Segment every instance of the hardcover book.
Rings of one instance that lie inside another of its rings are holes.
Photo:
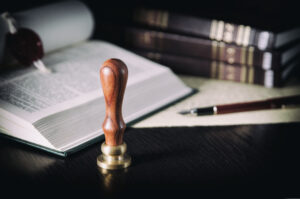
[[[191,57],[156,52],[136,50],[135,52],[141,55],[159,63],[166,65],[172,69],[175,73],[190,75],[208,77],[217,79],[234,81],[243,83],[256,84],[262,85],[269,88],[277,86],[281,86],[288,78],[294,70],[299,65],[299,59],[293,60],[286,65],[283,69],[276,71],[270,70],[266,70],[259,68],[252,67],[248,67],[244,65],[230,64],[223,62],[213,60],[203,59],[199,59]]]
[[[241,46],[254,46],[261,50],[273,49],[277,49],[287,45],[300,39],[300,27],[275,32],[268,30],[262,30],[245,25],[232,23],[221,20],[214,20],[174,13],[168,11],[140,8],[135,10],[133,17],[134,21],[142,25],[163,30],[167,30],[181,34],[186,34],[227,43],[235,44]]]
[[[63,156],[76,151],[103,137],[101,126],[105,115],[105,105],[99,77],[99,69],[103,62],[110,58],[118,58],[124,61],[128,67],[129,77],[123,103],[123,115],[126,123],[132,122],[187,95],[191,94],[192,89],[184,85],[169,68],[151,61],[105,41],[88,40],[92,33],[94,21],[90,10],[82,3],[78,1],[67,1],[14,14],[20,26],[30,28],[39,34],[42,40],[46,54],[43,61],[47,67],[54,72],[48,74],[44,74],[32,67],[27,68],[18,66],[0,74],[0,131],[3,135],[28,144]]]
[[[291,47],[280,50],[275,50],[263,51],[251,46],[239,46],[222,42],[194,37],[163,32],[144,29],[132,28],[126,28],[126,44],[128,47],[137,48],[153,51],[164,53],[175,54],[183,56],[188,56],[198,58],[210,59],[229,63],[230,64],[237,64],[257,67],[266,70],[278,70],[280,67],[285,65],[300,53],[300,43],[297,43]]]

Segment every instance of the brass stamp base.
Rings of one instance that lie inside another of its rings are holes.
[[[131,163],[131,157],[126,154],[127,146],[125,142],[123,142],[123,144],[116,146],[109,146],[105,144],[105,141],[101,146],[101,150],[103,154],[99,155],[97,158],[97,165],[101,168],[110,170],[121,169],[127,168]]]

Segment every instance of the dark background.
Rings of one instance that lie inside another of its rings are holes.
[[[165,9],[179,13],[187,14],[191,15],[225,20],[246,25],[250,25],[255,27],[277,31],[300,25],[300,15],[299,8],[296,1],[286,0],[253,0],[249,1],[237,0],[219,0],[197,1],[186,0],[182,1],[176,1],[150,0],[142,1],[134,0],[114,1],[110,0],[104,1],[90,0],[82,0],[92,9],[98,23],[110,19],[120,23],[121,21],[123,23],[130,14],[132,9],[138,6],[154,8]],[[14,12],[58,1],[59,0],[29,0],[23,1],[12,0],[8,1],[2,1],[0,4],[0,12],[7,11]]]
[[[159,198],[182,197],[191,198],[192,194],[197,194],[196,198],[207,196],[215,196],[222,198],[228,196],[240,198],[276,198],[299,197],[300,193],[299,185],[300,171],[299,153],[300,149],[299,141],[300,137],[299,131],[300,127],[299,122],[290,124],[233,126],[225,127],[189,127],[138,129],[131,128],[127,130],[124,138],[128,145],[129,152],[134,158],[134,163],[123,176],[116,175],[117,183],[117,188],[122,196],[146,198]],[[102,196],[105,192],[106,176],[97,175],[96,157],[100,154],[100,142],[65,159],[57,157],[5,139],[0,139],[0,193],[10,194],[10,198],[25,198],[29,196],[58,198],[63,195],[71,198],[81,196]],[[278,0],[254,0],[250,1],[234,0],[227,1],[217,0],[200,1],[194,2],[189,0],[175,1],[148,0],[143,2],[135,0],[119,1],[90,1],[84,0],[93,11],[97,24],[110,21],[121,24],[127,24],[133,9],[138,6],[166,9],[180,13],[203,17],[220,19],[261,28],[271,29],[277,31],[300,25],[300,15],[299,8],[295,2]],[[15,12],[57,1],[43,0],[33,0],[21,1],[11,0],[0,2],[0,12],[6,11]],[[101,32],[100,25],[95,30]]]
[[[132,165],[126,170],[113,171],[106,174],[99,172],[96,163],[97,156],[101,154],[99,142],[65,158],[60,158],[56,156],[7,139],[0,139],[0,198],[15,198],[19,199],[35,198],[44,199],[71,198],[94,199],[106,198],[171,199],[178,198],[182,199],[199,198],[233,198],[242,199],[247,198],[251,199],[266,198],[299,198],[300,194],[299,180],[300,176],[299,146],[300,134],[300,123],[292,123],[288,124],[256,125],[205,127],[181,127],[159,128],[127,128],[124,139],[128,146],[128,152],[133,159]]]
[[[93,39],[98,39],[105,40],[126,48],[124,27],[131,26],[136,26],[132,19],[134,8],[149,8],[167,10],[175,13],[211,19],[216,19],[238,24],[248,25],[254,28],[271,31],[275,33],[295,28],[300,26],[300,13],[297,1],[285,0],[226,0],[214,0],[198,1],[186,0],[182,1],[170,0],[148,0],[144,1],[134,0],[86,0],[82,0],[92,11],[96,23],[93,35]],[[12,13],[60,1],[61,0],[31,0],[23,1],[12,0],[0,3],[0,13],[7,11]]]

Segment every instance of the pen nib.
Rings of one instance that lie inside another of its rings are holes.
[[[184,115],[191,114],[191,110],[182,110],[178,112],[179,114]]]
[[[212,105],[212,107],[194,108],[187,110],[183,110],[177,113],[184,115],[188,115],[199,116],[211,115],[215,114],[214,109],[215,109]]]
[[[43,62],[41,62],[43,61],[39,59],[35,61],[34,60],[33,64],[37,69],[43,73],[48,74],[53,72],[48,68],[47,68]]]

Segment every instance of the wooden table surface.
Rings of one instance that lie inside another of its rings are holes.
[[[144,198],[151,198],[188,197],[192,194],[197,194],[197,199],[205,196],[249,198],[265,197],[280,198],[300,196],[300,166],[299,162],[300,136],[300,123],[293,123],[289,124],[263,125],[216,127],[189,127],[140,129],[128,128],[125,133],[125,140],[128,146],[128,150],[133,159],[133,165],[126,170],[104,173],[98,170],[96,163],[96,158],[100,153],[100,142],[66,158],[58,157],[3,138],[0,139],[0,166],[1,194],[10,194],[10,198],[38,197],[61,198],[61,196],[91,198],[123,197],[124,196]]]

